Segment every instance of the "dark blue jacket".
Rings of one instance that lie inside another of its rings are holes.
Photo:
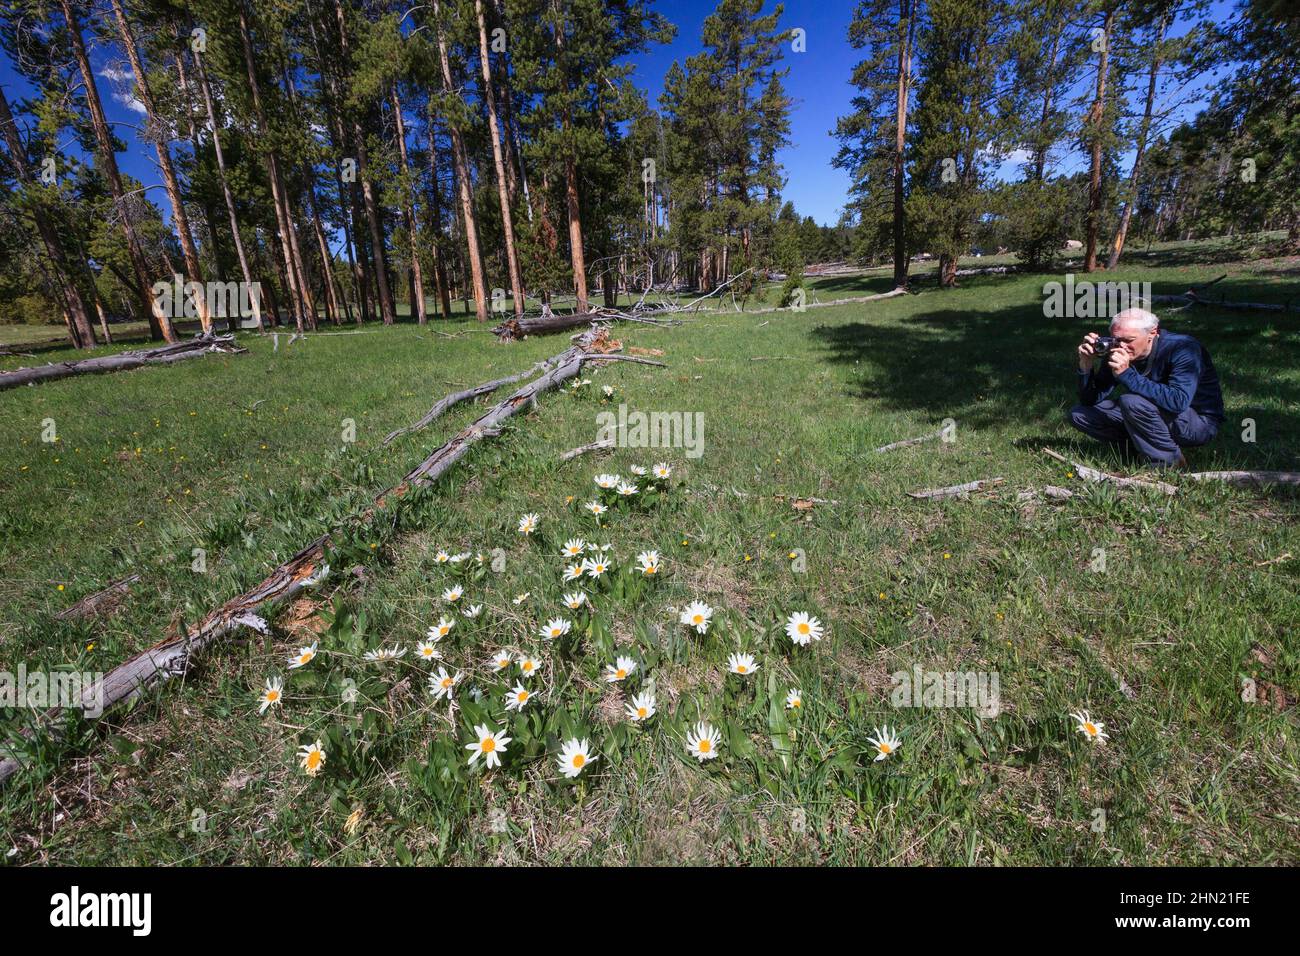
[[[1096,369],[1078,372],[1078,391],[1082,405],[1092,406],[1108,397],[1118,382],[1130,392],[1146,398],[1163,411],[1176,415],[1190,407],[1202,416],[1223,421],[1224,409],[1219,379],[1208,351],[1192,336],[1161,330],[1150,353],[1145,359],[1135,362],[1121,375],[1115,376],[1104,361]]]

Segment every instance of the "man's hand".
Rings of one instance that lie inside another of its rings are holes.
[[[1107,360],[1113,375],[1117,377],[1129,368],[1130,364],[1130,355],[1126,347],[1121,347],[1113,350],[1109,353]]]
[[[1096,354],[1095,345],[1098,335],[1093,332],[1088,332],[1077,349],[1079,368],[1083,371],[1090,371],[1093,366],[1093,362]]]

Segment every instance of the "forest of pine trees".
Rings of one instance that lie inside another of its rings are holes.
[[[781,7],[758,0],[721,0],[705,21],[697,53],[671,63],[656,103],[631,81],[636,55],[673,41],[677,29],[647,0],[436,0],[418,5],[362,0],[10,0],[0,27],[0,48],[27,89],[1,88],[0,322],[62,322],[77,348],[111,341],[112,322],[147,321],[154,340],[177,340],[176,317],[159,307],[150,288],[161,279],[257,283],[262,291],[256,324],[306,330],[325,324],[437,320],[462,311],[483,320],[538,308],[581,311],[651,288],[709,290],[729,281],[741,295],[774,274],[796,277],[814,261],[894,262],[895,284],[906,285],[910,257],[926,251],[939,260],[942,283],[954,283],[957,259],[974,248],[1012,250],[1033,268],[1049,265],[1070,238],[1083,241],[1086,269],[1114,267],[1131,242],[1282,229],[1300,250],[1300,25],[1283,0],[1243,0],[1234,18],[1217,23],[1196,0],[859,0],[847,41],[862,54],[834,135],[852,188],[839,224],[821,227],[783,198],[792,101],[783,82],[796,31]],[[1187,75],[1223,71],[1208,108],[1178,124],[1171,105]],[[118,168],[126,148],[147,149],[158,182],[140,183]],[[128,102],[139,120],[133,148],[106,118],[105,102]],[[194,319],[204,332],[235,324],[195,301]],[[1086,172],[1065,176],[1054,170],[1063,152],[1085,156]],[[1022,178],[1006,183],[993,173],[1011,155],[1022,161]],[[1172,25],[1191,19],[1196,25],[1170,40]]]

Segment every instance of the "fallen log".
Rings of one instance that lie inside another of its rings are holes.
[[[957,485],[934,489],[929,489],[913,492],[907,492],[908,496],[916,499],[935,500],[953,497],[965,497],[971,492],[979,490],[999,484],[1004,480],[1001,476],[993,478],[977,480]]]
[[[1237,470],[1190,473],[1187,477],[1200,481],[1213,480],[1235,485],[1268,485],[1272,484],[1293,485],[1300,485],[1300,472]]]
[[[564,453],[560,457],[560,462],[566,462],[587,453],[594,451],[611,448],[615,446],[614,440],[606,438],[585,445],[579,446]]]
[[[223,638],[244,626],[266,633],[270,627],[261,615],[271,606],[283,602],[328,577],[330,568],[323,561],[332,540],[329,532],[316,539],[270,573],[262,582],[213,610],[193,628],[167,638],[112,669],[83,692],[79,708],[84,712],[99,709],[102,714],[176,677],[187,674],[198,655]],[[510,395],[445,443],[407,474],[397,485],[376,496],[373,506],[360,516],[364,523],[388,506],[390,498],[401,498],[409,489],[433,482],[462,458],[477,440],[500,433],[498,426],[542,393],[577,375],[588,361],[626,360],[663,367],[663,363],[586,350],[598,346],[599,330],[594,329],[578,343],[548,361],[549,370]],[[0,761],[0,784],[23,767],[18,757],[11,754]],[[45,712],[51,734],[60,734],[61,708]]]
[[[452,407],[460,403],[495,391],[506,384],[511,384],[544,370],[547,366],[547,362],[539,362],[531,368],[521,373],[478,385],[446,396],[435,403],[423,417],[411,425],[397,429],[387,435],[381,444],[387,446],[400,437],[426,427]]]
[[[919,444],[941,437],[943,433],[943,428],[938,431],[914,438],[898,441],[881,446],[874,449],[874,453],[881,453],[890,451]]]
[[[101,612],[110,610],[117,605],[128,592],[131,585],[140,581],[140,574],[133,574],[116,581],[102,589],[84,597],[69,607],[57,613],[54,617],[59,620],[86,619],[98,616]]]
[[[1120,487],[1134,487],[1157,491],[1169,495],[1177,494],[1177,487],[1161,481],[1122,477],[1091,468],[1066,458],[1050,448],[1044,448],[1043,452],[1059,462],[1070,465],[1081,479],[1101,483],[1110,483]]]
[[[0,373],[0,390],[46,382],[79,375],[108,373],[133,369],[148,365],[165,364],[215,353],[228,354],[242,354],[248,351],[235,345],[233,336],[199,336],[192,339],[151,349],[126,351],[111,355],[76,361],[52,363],[43,366],[27,367]]]

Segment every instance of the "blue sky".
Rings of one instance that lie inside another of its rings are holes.
[[[785,86],[793,101],[790,143],[779,155],[788,180],[785,195],[802,215],[812,215],[820,224],[834,224],[843,205],[849,184],[847,175],[830,164],[839,144],[831,134],[838,115],[847,109],[853,91],[848,79],[859,54],[848,45],[847,33],[855,3],[850,0],[787,0],[781,24],[784,28],[803,27],[808,50],[802,53],[787,52],[783,64],[789,68]],[[699,51],[702,24],[715,5],[709,0],[659,0],[655,7],[678,27],[676,40],[668,46],[658,46],[635,60],[634,82],[646,91],[655,107],[668,66]],[[100,77],[100,88],[108,118],[129,148],[117,158],[123,170],[150,186],[149,196],[170,218],[152,148],[140,145],[135,134],[141,115],[127,106],[125,87],[101,74],[108,64],[102,53],[91,48],[92,63]],[[0,80],[11,98],[29,93],[26,84],[15,74],[7,58],[0,54]],[[1218,79],[1211,75],[1200,78],[1190,92],[1189,102],[1178,111],[1187,117],[1195,112],[1205,91]],[[1057,170],[1068,173],[1082,167],[1085,157],[1077,151],[1063,150]],[[1212,0],[1211,17],[1224,20],[1234,6],[1231,0]],[[1014,163],[1006,164],[1003,173],[1014,177]],[[1175,35],[1186,31],[1186,23],[1174,28]],[[776,4],[770,1],[765,9],[770,11]]]

